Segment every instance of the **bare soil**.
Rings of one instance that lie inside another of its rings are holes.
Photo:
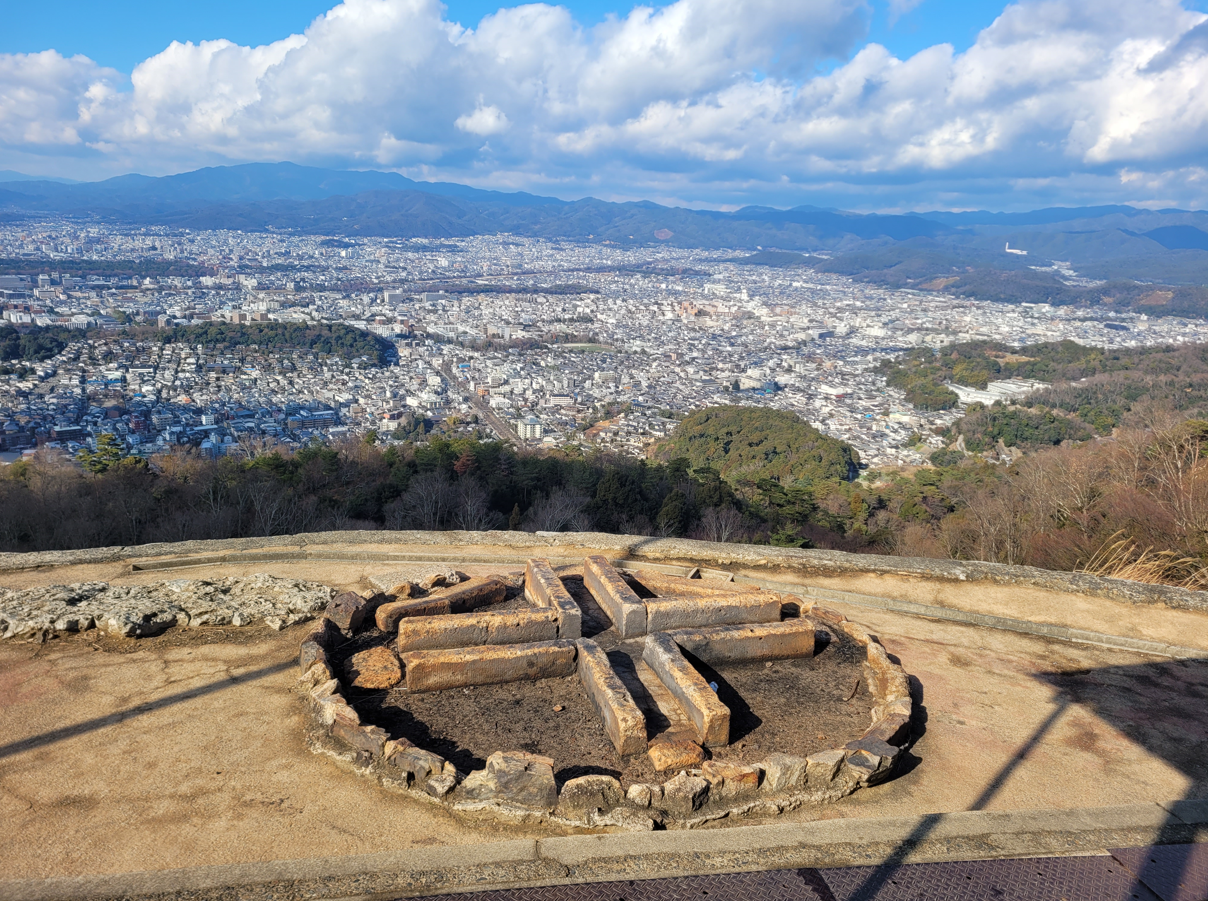
[[[765,758],[771,753],[784,753],[802,756],[840,746],[859,737],[871,723],[872,696],[863,674],[864,649],[844,634],[819,647],[816,657],[721,665],[715,669],[697,661],[692,661],[705,678],[718,684],[718,697],[731,709],[731,745],[712,751],[715,759],[738,762],[754,762]]]

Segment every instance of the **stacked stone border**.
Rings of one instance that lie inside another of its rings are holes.
[[[683,656],[684,650],[703,659],[744,660],[803,655],[802,633],[809,630],[811,655],[814,628],[843,632],[865,650],[864,678],[873,697],[870,727],[855,741],[804,757],[779,753],[751,765],[713,761],[677,768],[665,782],[625,785],[608,775],[589,775],[567,780],[558,791],[551,758],[513,750],[491,753],[483,770],[462,774],[448,760],[365,723],[343,695],[343,683],[333,664],[337,645],[354,636],[382,596],[339,595],[302,640],[299,656],[308,745],[360,775],[376,779],[383,787],[465,814],[488,814],[509,821],[575,828],[611,828],[631,831],[692,828],[723,819],[771,816],[809,804],[834,802],[857,790],[889,779],[910,739],[912,707],[908,678],[901,666],[891,660],[876,638],[842,615],[802,599],[784,599],[791,618],[779,624],[727,625],[648,634],[645,646],[683,664],[675,676],[653,667],[670,687],[701,678]],[[576,637],[527,644],[403,653],[408,687],[417,668],[416,688],[443,688],[472,684],[483,678],[476,668],[490,668],[493,682],[578,674],[614,745],[623,756],[646,748],[645,719],[595,641]],[[694,686],[696,699],[712,700],[711,716],[698,721],[698,737],[703,745],[727,743],[729,713],[708,687]],[[687,713],[701,701],[683,703]]]

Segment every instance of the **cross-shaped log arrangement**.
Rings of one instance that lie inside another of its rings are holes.
[[[739,584],[646,571],[622,572],[603,556],[590,556],[578,568],[555,567],[546,559],[529,559],[523,574],[472,578],[453,572],[391,585],[386,592],[340,594],[301,644],[300,661],[310,716],[308,736],[312,747],[376,778],[386,787],[415,793],[460,810],[487,810],[518,820],[635,829],[690,826],[740,814],[766,816],[807,803],[829,802],[891,776],[909,739],[912,705],[906,673],[864,629],[799,597]],[[615,768],[559,779],[557,755],[502,749],[488,755],[482,768],[463,773],[450,761],[368,720],[356,698],[387,694],[404,708],[437,693],[451,704],[485,686],[576,678],[613,748],[601,748]],[[863,680],[872,724],[844,744],[797,755],[791,747],[749,763],[731,747],[733,711],[708,675],[743,666],[807,660],[830,640],[863,652],[853,696]],[[622,785],[616,762],[660,775]]]

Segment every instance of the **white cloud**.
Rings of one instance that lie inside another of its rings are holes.
[[[1009,5],[963,54],[942,43],[902,60],[875,43],[856,49],[865,25],[864,0],[681,0],[661,8],[641,7],[586,29],[563,7],[537,3],[501,9],[470,30],[447,20],[438,0],[346,0],[298,34],[254,49],[222,40],[173,44],[135,69],[128,80],[81,57],[66,59],[54,52],[0,57],[0,163],[34,154],[71,155],[124,167],[172,170],[205,163],[266,159],[397,168],[414,175],[530,189],[741,200],[840,188],[884,197],[882,185],[914,185],[937,194],[991,181],[1101,190],[1177,192],[1178,174],[1203,159],[1208,142],[1208,18],[1171,0],[1025,0]],[[819,61],[847,60],[825,75],[810,75]],[[1188,190],[1207,200],[1203,179],[1188,179]],[[892,0],[900,13],[915,0]]]
[[[460,116],[455,121],[456,127],[465,132],[482,136],[499,134],[507,130],[510,124],[505,114],[495,106],[483,106],[479,104],[472,113]]]

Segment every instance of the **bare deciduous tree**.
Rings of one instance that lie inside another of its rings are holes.
[[[526,518],[528,528],[532,531],[546,531],[555,532],[569,529],[575,531],[583,531],[591,529],[591,519],[584,511],[590,500],[585,496],[573,493],[562,488],[556,488],[537,500],[530,509]]]
[[[503,523],[502,515],[491,509],[489,495],[481,483],[475,478],[464,476],[457,481],[455,504],[453,514],[453,524],[459,529],[470,531],[484,531],[499,527]]]
[[[702,540],[717,542],[728,542],[736,538],[743,528],[744,522],[742,514],[732,507],[708,507],[703,513],[700,520],[698,533]]]

